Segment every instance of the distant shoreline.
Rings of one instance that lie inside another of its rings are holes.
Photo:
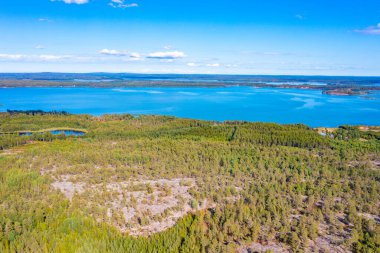
[[[366,95],[373,91],[380,91],[380,86],[348,85],[319,85],[301,84],[293,85],[285,83],[283,84],[253,83],[233,82],[235,83],[217,82],[206,82],[184,81],[155,81],[147,80],[125,81],[108,81],[90,82],[58,81],[36,80],[0,80],[0,88],[141,88],[146,87],[153,88],[151,87],[160,88],[212,88],[231,87],[242,86],[260,88],[287,89],[301,89],[320,90],[323,94],[340,96],[345,95],[353,96],[358,95]]]
[[[98,115],[82,113],[70,113],[63,111],[62,112],[52,111],[33,110],[1,111],[0,109],[0,114],[19,115],[41,116],[48,115],[56,115],[69,116],[88,116],[100,119],[103,117],[129,118],[150,117],[158,117],[190,120],[202,122],[207,122],[217,124],[215,125],[234,123],[239,124],[262,123],[274,124],[281,125],[303,125],[311,129],[313,129],[319,132],[333,132],[341,127],[346,126],[358,127],[362,131],[371,131],[380,132],[380,125],[373,124],[369,125],[363,124],[341,124],[333,126],[311,126],[305,123],[300,122],[288,123],[283,123],[268,121],[260,121],[238,120],[226,120],[222,121],[214,120],[209,120],[193,118],[183,117],[179,117],[171,115],[149,114],[142,114],[120,113],[106,113]],[[22,130],[14,132],[41,132],[55,130],[71,130],[76,131],[83,132],[87,133],[87,130],[82,128],[56,127],[54,128],[50,128],[39,130]],[[1,135],[8,132],[0,132]]]
[[[123,88],[152,87],[211,88],[215,88],[235,86],[244,86],[260,88],[291,89],[302,89],[321,90],[323,94],[340,96],[345,95],[365,95],[371,92],[380,90],[380,76],[315,76],[293,75],[243,75],[209,74],[149,74],[127,73],[107,73],[103,72],[91,73],[54,73],[46,72],[44,73],[0,73],[0,88],[51,87],[61,87],[74,88],[78,87],[87,88]]]

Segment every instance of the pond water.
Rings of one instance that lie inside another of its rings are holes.
[[[54,135],[65,134],[63,135],[70,136],[77,136],[75,137],[84,136],[85,134],[85,132],[73,130],[50,130],[52,131],[47,131]],[[36,132],[19,132],[19,135],[22,136],[30,136],[34,134]]]

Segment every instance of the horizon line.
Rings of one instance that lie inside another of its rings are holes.
[[[38,71],[36,72],[0,72],[0,75],[11,74],[119,74],[142,75],[185,75],[190,76],[194,75],[213,76],[286,76],[309,77],[361,77],[380,78],[380,75],[325,75],[316,75],[294,74],[231,74],[213,73],[215,74],[207,73],[169,73],[171,72],[165,73],[159,73],[155,72],[150,73],[146,72],[94,72],[64,72]]]

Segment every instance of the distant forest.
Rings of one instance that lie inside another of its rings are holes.
[[[291,88],[314,89],[322,90],[326,94],[363,95],[375,90],[380,90],[380,77],[354,77],[332,76],[283,76],[261,75],[195,75],[173,74],[144,74],[122,73],[89,73],[85,74],[71,73],[0,73],[0,87],[101,87],[105,88],[110,87],[222,87],[234,85],[276,88]]]

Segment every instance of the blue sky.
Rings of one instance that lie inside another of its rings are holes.
[[[202,0],[43,0],[0,0],[0,72],[38,72],[42,71],[65,72],[99,72],[179,73],[268,74],[331,75],[373,75],[380,76],[380,1],[376,0],[359,1],[355,0],[314,1],[296,0],[283,1],[277,0],[258,1],[254,0]]]

